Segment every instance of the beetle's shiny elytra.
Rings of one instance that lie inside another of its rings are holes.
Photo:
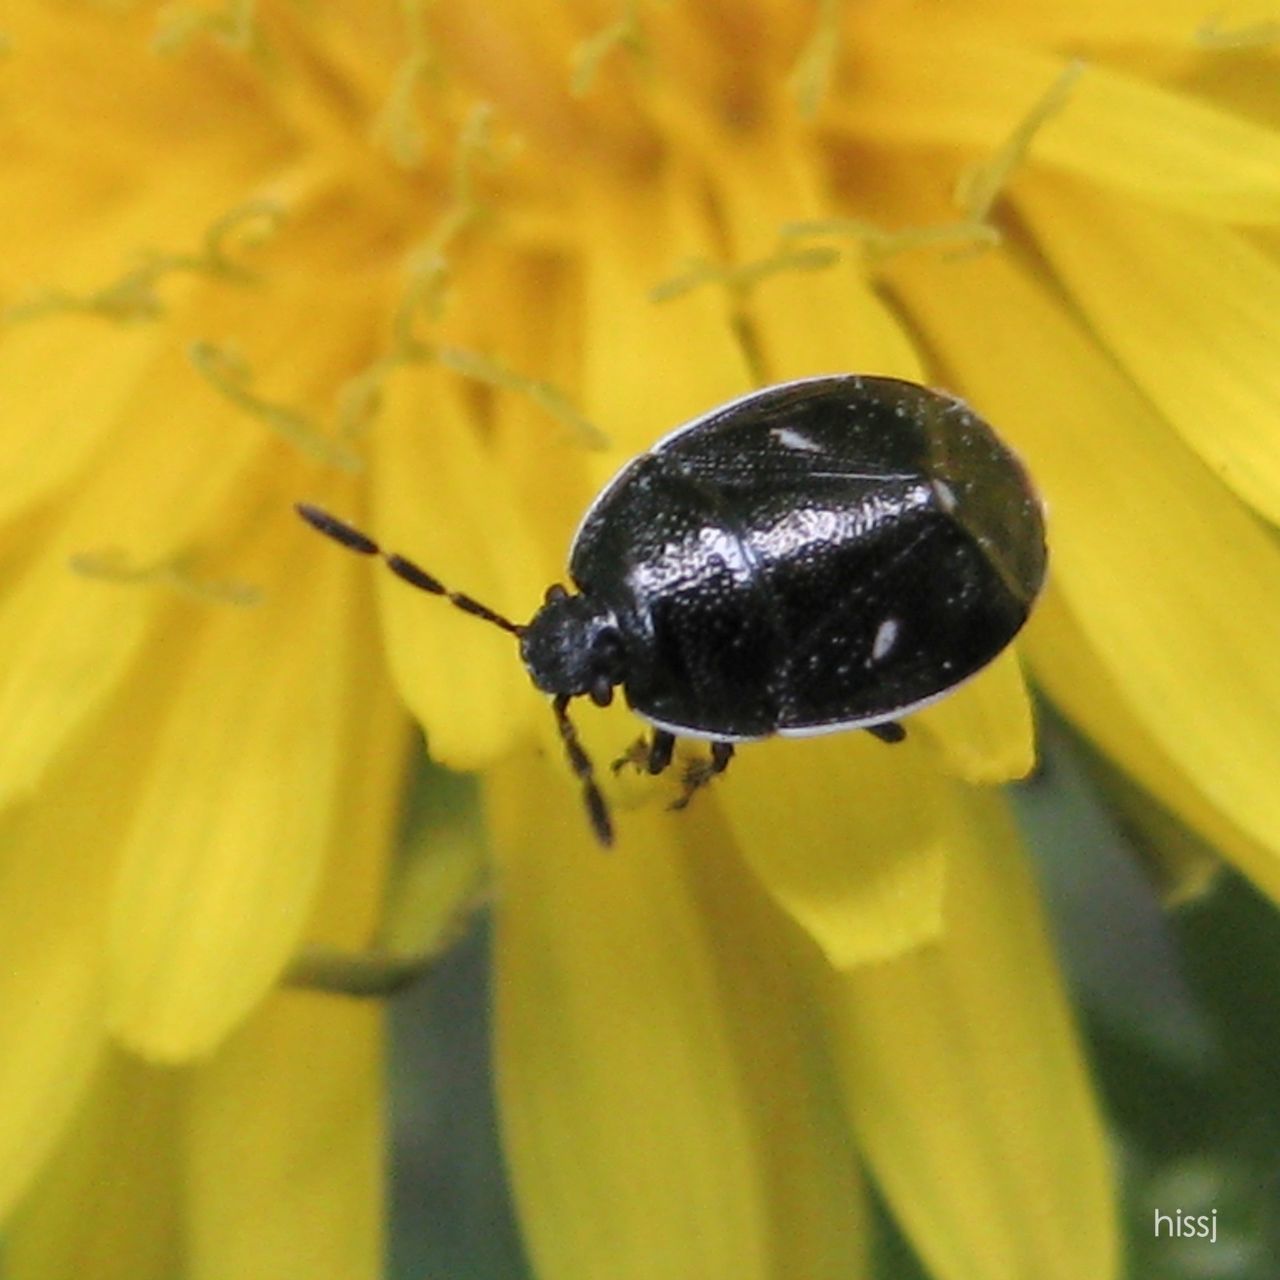
[[[567,711],[571,698],[584,695],[604,706],[620,685],[629,706],[654,727],[643,761],[654,774],[668,766],[676,736],[710,740],[711,760],[688,773],[679,805],[730,761],[736,741],[864,728],[888,742],[902,739],[898,718],[945,696],[996,657],[1023,626],[1044,579],[1046,556],[1042,507],[1023,467],[986,423],[956,398],[899,379],[835,374],[786,383],[748,394],[675,430],[623,468],[588,509],[571,544],[569,571],[576,593],[555,584],[528,625],[514,624],[325,513],[301,504],[298,510],[312,525],[355,551],[383,556],[399,577],[515,634],[533,683],[549,694],[571,766],[582,782],[593,828],[604,845],[613,840],[609,815]]]

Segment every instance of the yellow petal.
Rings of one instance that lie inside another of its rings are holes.
[[[1015,0],[994,4],[987,0],[977,0],[952,9],[974,25],[990,32],[997,28],[1003,37],[1075,50],[1094,45],[1114,45],[1125,51],[1133,46],[1164,46],[1187,54],[1198,50],[1198,33],[1217,25],[1225,30],[1240,29],[1275,15],[1266,0],[1247,0],[1218,11],[1204,5],[1202,0],[1160,0],[1159,4],[1114,4],[1104,0],[1084,0],[1068,6],[1028,5]]]
[[[459,337],[459,344],[491,348],[505,366],[527,376],[534,372],[594,429],[585,433],[578,422],[550,410],[544,400],[529,392],[502,391],[493,398],[491,446],[542,550],[544,569],[537,580],[541,585],[564,578],[570,539],[597,488],[587,471],[607,438],[604,423],[589,422],[583,410],[577,380],[581,341],[581,280],[560,255],[495,250],[484,259],[485,278],[466,299],[474,303],[476,328],[494,335],[477,344],[473,337]],[[509,307],[496,315],[488,300],[497,294],[509,298]],[[538,315],[537,325],[523,322],[528,315]]]
[[[166,422],[181,394],[184,400],[196,383],[171,323],[197,300],[250,301],[254,293],[243,280],[175,271],[158,276],[151,297],[160,314],[87,315],[75,307],[130,279],[139,279],[142,255],[195,254],[212,224],[233,209],[240,187],[205,170],[166,172],[165,181],[141,189],[108,179],[93,166],[51,159],[63,139],[41,138],[31,159],[49,169],[24,164],[4,177],[9,196],[0,215],[0,242],[23,247],[0,266],[6,276],[0,327],[0,384],[6,388],[3,458],[0,462],[0,520],[49,496],[95,455],[124,414],[134,418],[145,405],[163,403]],[[26,47],[7,67],[22,79],[57,80]],[[190,407],[184,407],[184,430],[178,437],[164,430],[163,442],[172,448],[190,432]],[[163,401],[143,384],[162,380]],[[36,86],[17,88],[10,79],[9,93],[22,95]],[[65,303],[41,312],[54,295]],[[79,157],[87,151],[84,136],[78,136]],[[179,377],[187,381],[183,392],[170,383]],[[83,119],[83,100],[75,113]]]
[[[934,271],[902,261],[893,277],[947,368],[964,369],[964,389],[1020,450],[1049,501],[1054,586],[1132,713],[1186,778],[1254,841],[1280,852],[1280,793],[1275,786],[1273,762],[1280,757],[1280,667],[1274,662],[1274,637],[1280,634],[1280,545],[1224,488],[1044,292],[997,254],[978,261],[947,264],[944,289]],[[1036,646],[1037,661],[1055,662],[1056,644]],[[1179,797],[1170,793],[1164,801],[1176,810]]]
[[[414,369],[398,374],[390,384],[384,420],[380,421],[373,484],[375,533],[386,546],[414,560],[452,590],[468,594],[520,624],[532,616],[546,583],[537,547],[520,522],[502,470],[487,455],[476,437],[476,424],[457,379],[436,369]],[[512,636],[378,570],[378,594],[392,669],[402,694],[426,732],[431,757],[456,769],[483,766],[508,747],[537,706]]]
[[[674,178],[656,189],[648,184],[627,191],[627,198],[606,199],[601,192],[597,203],[583,210],[585,267],[583,401],[587,414],[611,436],[615,449],[595,462],[597,483],[604,483],[616,466],[680,424],[751,388],[750,375],[726,319],[724,299],[716,288],[702,287],[666,301],[652,301],[650,291],[682,270],[689,259],[708,257],[705,229],[692,204],[694,192]]]
[[[395,956],[432,956],[446,951],[470,922],[473,912],[485,898],[488,882],[488,852],[476,807],[476,788],[471,777],[454,777],[436,769],[429,780],[417,783],[426,792],[422,804],[428,811],[398,852],[390,888],[386,894],[385,918],[377,934],[380,944]]]
[[[976,678],[909,721],[911,728],[920,727],[939,747],[945,769],[953,775],[973,783],[986,784],[1022,779],[1031,771],[1035,761],[1034,727],[1031,703],[1016,650],[1010,649]]]
[[[63,757],[47,779],[51,799],[15,809],[6,816],[0,836],[0,1021],[6,1028],[6,1049],[0,1056],[0,1217],[38,1170],[80,1102],[106,1047],[105,980],[102,953],[108,903],[121,843],[131,822],[139,778],[165,708],[167,685],[159,680],[140,684],[88,738],[81,749]]]
[[[1001,802],[987,792],[956,794],[944,936],[937,943],[885,963],[830,977],[826,1004],[846,1105],[877,1181],[931,1273],[941,1280],[1107,1279],[1117,1272],[1117,1244],[1105,1140],[1033,889]]]
[[[1168,809],[1246,873],[1274,899],[1280,901],[1280,862],[1272,850],[1253,838],[1207,795],[1198,776],[1186,774],[1167,748],[1135,714],[1112,673],[1103,665],[1061,594],[1049,588],[1027,633],[1025,645],[1046,693],[1098,747]],[[1192,883],[1203,878],[1203,868],[1184,867]],[[1181,878],[1170,886],[1175,894],[1187,885]],[[1177,849],[1161,851],[1177,859]]]
[[[496,1053],[504,1145],[535,1271],[549,1280],[694,1276],[773,1277],[762,1163],[767,1149],[753,1125],[749,1093],[740,1070],[713,949],[675,844],[679,816],[652,809],[628,811],[625,835],[611,855],[596,846],[560,761],[522,754],[487,774],[494,846],[500,857],[496,925]]]
[[[0,621],[0,804],[30,789],[64,743],[100,709],[129,668],[167,598],[165,591],[108,581],[72,566],[82,561],[103,562],[117,556],[128,570],[146,570],[176,557],[234,493],[236,483],[263,445],[261,428],[247,424],[216,424],[197,413],[186,416],[181,433],[149,432],[128,424],[112,434],[102,461],[40,553],[4,598]],[[176,396],[189,394],[193,374],[177,354],[162,370],[156,369],[130,408],[141,417],[169,420]]]
[[[1162,904],[1169,909],[1181,907],[1202,897],[1220,882],[1224,866],[1220,848],[1209,845],[1190,828],[1124,774],[1109,770],[1104,779],[1106,797],[1121,814],[1120,825],[1128,843],[1140,860],[1148,882],[1157,890]]]
[[[0,1216],[35,1175],[75,1108],[105,1047],[100,949],[105,896],[113,868],[112,841],[119,834],[122,788],[105,787],[101,761],[85,758],[85,774],[61,777],[60,801],[10,815],[0,830],[0,936],[4,959],[0,963],[0,1018],[5,1028],[6,1051],[0,1056]],[[121,740],[99,743],[101,757],[124,750],[134,736],[125,731]]]
[[[765,1202],[775,1244],[772,1277],[861,1277],[871,1275],[869,1253],[871,1226],[852,1136],[844,1128],[824,1048],[814,1041],[812,981],[828,973],[826,961],[761,892],[758,880],[742,863],[712,805],[686,813],[677,830],[687,855],[687,867],[714,947],[729,1026],[754,1125],[762,1136],[761,1155],[766,1183]]]
[[[1280,138],[1272,131],[1184,95],[1099,65],[1089,65],[1071,90],[1064,107],[1037,132],[1030,150],[1031,162],[1060,168],[1095,183],[1217,220],[1267,224],[1280,218]],[[954,144],[994,151],[1060,77],[1067,62],[1029,49],[971,41],[947,30],[932,13],[923,25],[902,21],[859,29],[853,39],[856,58],[856,92],[843,96],[830,114],[842,127],[865,138]]]
[[[572,51],[579,32],[567,7],[508,5],[477,23],[475,11],[442,9],[433,18],[433,25],[449,48],[450,67],[463,72],[471,92],[482,100],[497,103],[503,118],[518,123],[521,134],[561,144],[566,137],[575,136],[581,126],[568,91]]]
[[[190,1275],[217,1280],[230,1276],[350,1280],[382,1276],[383,1230],[383,1004],[291,993],[274,996],[205,1063],[192,1068],[188,1123]],[[350,674],[343,777],[330,842],[332,853],[307,932],[309,938],[347,950],[367,945],[383,902],[385,865],[393,845],[404,757],[406,718],[379,668],[355,664]],[[363,652],[373,639],[364,609],[357,620],[357,644]]]
[[[383,922],[388,865],[395,853],[406,790],[409,763],[422,747],[382,663],[370,660],[377,654],[378,635],[368,590],[358,590],[344,600],[353,634],[343,677],[343,723],[339,731],[342,752],[328,837],[329,852],[306,935],[313,941],[349,948],[364,947]],[[340,661],[342,651],[335,649],[332,660]]]
[[[183,1271],[181,1252],[182,1211],[178,1081],[170,1074],[145,1067],[119,1053],[108,1057],[60,1149],[5,1229],[5,1277],[10,1280],[169,1280]]]
[[[167,713],[151,758],[140,763],[140,794],[112,901],[109,947],[109,1017],[115,1031],[145,1054],[171,1060],[206,1051],[259,999],[297,943],[328,848],[353,669],[363,660],[351,652],[353,628],[345,616],[351,582],[364,566],[320,542],[285,508],[269,516],[258,545],[237,563],[243,573],[265,584],[266,598],[254,608],[203,606],[204,614],[185,623],[196,636],[187,651],[155,659],[174,666]]]
[[[1038,240],[1087,319],[1147,397],[1222,480],[1272,522],[1280,523],[1280,367],[1277,361],[1273,327],[1280,312],[1280,273],[1274,261],[1232,230],[1121,201],[1104,199],[1074,184],[1040,181],[1019,184],[1018,203],[1027,213]]]
[[[0,937],[6,952],[0,964],[0,1021],[9,1029],[0,1072],[0,1217],[60,1139],[104,1054],[106,985],[102,952],[111,888],[153,742],[167,706],[168,684],[150,679],[127,691],[80,749],[63,757],[47,779],[50,800],[15,809],[6,817],[0,842]],[[69,1136],[59,1162],[73,1170],[92,1157],[92,1148]],[[116,1118],[100,1110],[101,1097],[88,1103],[90,1120],[75,1119],[74,1126],[118,1123]],[[114,1098],[118,1080],[112,1066],[97,1084]],[[56,1190],[48,1212],[61,1213]],[[47,1242],[55,1257],[60,1246]]]
[[[841,968],[893,956],[935,937],[941,928],[946,860],[938,778],[924,752],[913,743],[889,747],[862,732],[748,745],[739,751],[715,793],[743,855],[773,897],[812,937],[833,965]]]
[[[0,345],[0,385],[19,390],[8,398],[4,431],[4,456],[0,466],[0,518],[9,519],[43,500],[76,475],[118,420],[122,409],[155,358],[164,338],[153,329],[113,330],[99,321],[78,317],[70,321],[28,325],[4,336]]]
[[[878,373],[920,381],[924,377],[919,355],[902,324],[873,289],[856,256],[845,255],[828,267],[815,269],[787,268],[769,272],[752,287],[744,305],[760,347],[763,381],[772,382],[810,375],[849,371]],[[804,148],[807,140],[771,133],[752,151],[726,147],[709,157],[725,207],[723,211],[735,266],[784,258],[786,250],[801,248],[802,240],[789,245],[779,241],[779,231],[787,222],[826,218],[833,214]]]
[[[75,24],[53,22],[27,12],[5,26],[14,48],[6,63],[7,92],[22,108],[9,116],[13,131],[1,162],[8,199],[0,213],[0,242],[21,250],[4,255],[0,327],[0,384],[6,388],[3,461],[0,465],[0,518],[9,518],[20,506],[46,499],[104,446],[121,416],[136,422],[147,409],[157,409],[158,441],[171,448],[185,444],[204,396],[183,350],[188,338],[214,336],[223,317],[243,306],[237,332],[265,319],[257,280],[197,266],[211,230],[259,188],[253,153],[269,134],[260,111],[253,118],[252,147],[233,144],[233,168],[220,165],[210,134],[191,134],[199,73],[188,66],[179,77],[147,48],[148,31],[127,32],[121,13],[87,31],[102,15],[82,14]],[[158,167],[135,133],[138,122],[185,120],[185,141]],[[225,106],[253,114],[253,101],[234,103],[227,93],[200,96],[200,121],[207,124]],[[232,236],[223,247],[238,265],[254,262]],[[175,405],[181,405],[182,431],[171,430]],[[84,314],[95,299],[118,307]],[[183,262],[149,274],[147,262]],[[212,325],[213,329],[192,333],[186,323]]]
[[[357,661],[348,672],[353,684],[347,701],[341,777],[336,788],[337,801],[328,840],[330,849],[312,917],[304,932],[305,942],[342,959],[376,948],[403,957],[433,952],[454,936],[465,907],[480,898],[484,876],[484,849],[474,814],[456,812],[447,794],[442,801],[433,786],[430,793],[431,821],[415,822],[408,847],[397,847],[410,778],[418,789],[426,786],[410,766],[421,761],[421,741],[382,667]],[[376,650],[373,610],[360,607],[360,592],[350,607],[356,631],[355,653],[368,655]],[[388,886],[388,870],[394,854],[394,878]],[[448,807],[444,813],[436,813],[437,801]],[[450,776],[441,768],[432,774]]]
[[[225,1043],[212,1060],[192,1069],[187,1130],[188,1261],[186,1274],[194,1280],[224,1280],[228,1277],[269,1277],[273,1280],[376,1280],[383,1275],[381,1005],[302,994],[275,996]]]
[[[328,947],[364,948],[384,924],[384,912],[389,910],[387,887],[388,866],[395,853],[406,793],[405,764],[421,751],[421,743],[382,663],[368,661],[377,651],[379,637],[367,591],[358,589],[346,603],[354,634],[344,677],[343,712],[347,719],[339,733],[343,745],[339,776],[334,786],[334,810],[328,833],[329,853],[306,931],[306,939]],[[443,886],[453,888],[454,878],[444,873]]]

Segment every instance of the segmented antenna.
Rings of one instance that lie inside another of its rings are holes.
[[[330,514],[310,504],[297,502],[295,508],[300,516],[315,529],[345,547],[362,555],[380,557],[392,572],[415,588],[443,597],[462,611],[491,623],[516,636],[522,635],[524,628],[466,594],[452,591],[414,562],[398,554],[385,552],[373,539]]]
[[[579,741],[576,729],[568,716],[569,694],[558,694],[553,701],[553,712],[571,769],[582,784],[584,801],[592,829],[600,844],[606,848],[611,847],[614,838],[612,823],[604,797],[595,780],[593,764]]]
[[[367,535],[311,504],[296,503],[296,511],[312,527],[346,548],[362,555],[381,558],[392,572],[413,587],[445,598],[462,611],[489,622],[518,637],[524,632],[524,628],[467,595],[452,591],[414,562],[394,553],[388,553]],[[553,712],[571,769],[582,785],[584,801],[592,830],[600,844],[607,848],[613,844],[613,829],[606,802],[596,782],[592,761],[581,744],[567,711],[570,696],[562,694],[553,699]]]

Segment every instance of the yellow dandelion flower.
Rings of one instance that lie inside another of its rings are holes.
[[[12,1275],[375,1277],[382,1267],[378,1010],[276,987],[306,946],[356,951],[412,930],[379,926],[414,719],[442,765],[482,773],[489,859],[466,834],[425,848],[392,908],[429,940],[487,885],[496,915],[496,1054],[503,1139],[524,1237],[539,1277],[867,1275],[868,1173],[933,1275],[953,1280],[1116,1275],[1114,1196],[1100,1121],[1032,888],[996,784],[1031,767],[1031,713],[1016,654],[914,723],[892,752],[861,734],[753,747],[685,813],[667,813],[662,785],[618,780],[619,850],[595,848],[547,712],[504,636],[321,543],[292,514],[300,498],[339,512],[509,618],[526,619],[556,578],[578,514],[616,467],[672,426],[760,383],[848,369],[940,382],[971,399],[1030,463],[1052,509],[1053,579],[1023,648],[1042,687],[1124,773],[1275,896],[1280,830],[1271,764],[1280,754],[1278,619],[1280,467],[1268,342],[1280,184],[1273,32],[1174,2],[1055,10],[998,3],[640,3],[106,3],[25,1],[7,11],[0,79],[3,172],[0,718],[0,1024],[0,1202]],[[591,754],[608,761],[635,731],[620,709],[579,718]]]

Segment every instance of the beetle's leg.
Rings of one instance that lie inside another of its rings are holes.
[[[665,771],[670,764],[673,756],[676,739],[674,734],[664,730],[655,729],[647,752],[646,766],[648,774],[656,776]]]
[[[902,742],[906,736],[906,730],[902,725],[896,722],[886,722],[881,724],[867,726],[866,731],[881,741],[887,744],[894,744]]]
[[[649,741],[642,734],[627,749],[622,756],[612,762],[611,769],[616,774],[629,765],[637,769],[643,769],[651,775],[658,775],[665,771],[671,761],[676,740],[674,735],[666,731],[655,729]]]
[[[682,795],[669,806],[673,809],[683,809],[688,805],[694,793],[726,770],[735,750],[732,742],[722,741],[712,741],[710,759],[692,762],[686,770],[682,780],[683,790]]]
[[[595,778],[592,762],[579,741],[576,730],[568,715],[569,695],[561,694],[552,699],[553,712],[570,766],[582,785],[584,801],[593,832],[601,845],[607,848],[613,844],[613,828],[606,803]]]

